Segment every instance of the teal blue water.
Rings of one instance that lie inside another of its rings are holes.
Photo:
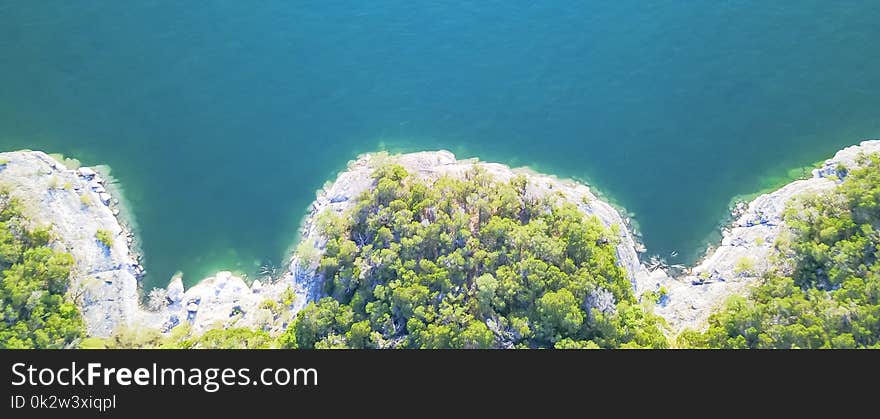
[[[826,157],[842,147],[880,134],[880,52],[880,1],[542,1],[216,1],[0,1],[0,149],[38,148],[76,157],[88,164],[107,163],[124,186],[141,230],[150,284],[164,284],[176,270],[183,270],[189,283],[220,267],[253,272],[260,263],[280,263],[316,190],[358,154],[382,148],[400,151],[446,148],[457,153],[587,180],[637,216],[649,253],[680,252],[679,261],[694,259],[726,213],[730,197],[761,189],[763,180]]]

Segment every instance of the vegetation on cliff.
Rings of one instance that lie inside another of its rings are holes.
[[[84,326],[77,305],[65,298],[74,261],[71,255],[53,250],[47,246],[51,235],[47,229],[30,229],[27,219],[22,215],[20,202],[0,191],[0,348],[12,349],[35,348],[67,348],[76,344],[84,332]]]
[[[99,338],[91,337],[83,340],[81,348],[86,349],[272,349],[278,347],[277,339],[264,330],[254,330],[247,328],[211,329],[200,335],[193,335],[190,324],[183,324],[176,327],[168,334],[163,334],[154,329],[135,326],[130,328],[121,328],[108,338]]]
[[[792,235],[776,243],[781,253],[777,263],[779,270],[768,273],[747,297],[738,296],[731,298],[721,310],[710,317],[708,330],[704,333],[686,332],[679,338],[685,346],[708,348],[880,348],[880,249],[880,155],[862,156],[858,168],[847,173],[844,182],[837,188],[819,195],[805,196],[789,205],[784,217]],[[838,173],[846,173],[846,168],[838,168]],[[792,272],[783,276],[777,272]]]
[[[327,297],[306,306],[281,338],[283,348],[482,348],[505,347],[532,348],[571,348],[666,347],[661,320],[638,303],[625,270],[616,264],[615,233],[559,196],[533,197],[527,192],[527,179],[522,175],[507,183],[498,182],[484,171],[474,168],[462,179],[443,177],[433,182],[421,180],[397,165],[386,165],[374,171],[375,187],[364,193],[350,210],[343,214],[325,213],[319,219],[323,235],[329,239],[319,265]]]

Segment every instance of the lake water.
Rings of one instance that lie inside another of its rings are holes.
[[[636,215],[650,254],[681,253],[675,262],[687,262],[699,254],[725,214],[730,199],[782,181],[789,170],[823,159],[842,147],[880,134],[880,2],[874,1],[533,1],[236,1],[186,2],[167,0],[113,2],[0,0],[0,149],[38,149],[75,156],[87,164],[107,163],[124,187],[139,225],[149,273],[148,285],[163,285],[180,269],[189,283],[220,268],[254,271],[263,263],[280,263],[315,192],[360,153],[376,150],[409,151],[444,148],[464,156],[522,166],[587,181]]]

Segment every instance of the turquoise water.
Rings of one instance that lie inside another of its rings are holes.
[[[164,284],[176,270],[183,270],[189,283],[220,267],[253,272],[260,263],[280,262],[315,191],[358,154],[382,148],[400,151],[446,148],[457,153],[587,180],[637,216],[649,253],[680,252],[678,263],[695,257],[724,215],[731,196],[759,190],[763,180],[784,175],[788,169],[817,161],[860,139],[880,136],[880,53],[880,2],[777,1],[457,2],[411,1],[242,1],[186,2],[163,0],[121,2],[0,0],[0,149],[40,149],[75,156],[88,164],[107,163],[122,183],[140,226],[151,284]]]

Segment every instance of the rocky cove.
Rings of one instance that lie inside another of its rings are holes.
[[[106,337],[120,328],[150,328],[167,332],[180,323],[190,323],[195,334],[214,328],[242,327],[259,328],[273,332],[281,331],[300,308],[321,296],[323,279],[316,273],[317,261],[326,243],[317,228],[317,216],[326,211],[343,212],[351,206],[358,195],[373,186],[372,170],[386,163],[398,163],[414,175],[427,179],[462,176],[476,164],[502,183],[522,173],[528,178],[528,193],[537,196],[556,194],[609,227],[616,225],[618,262],[625,268],[637,293],[661,293],[655,312],[666,319],[672,334],[688,328],[701,328],[710,313],[730,295],[747,292],[747,288],[767,270],[776,239],[784,234],[783,209],[794,196],[835,188],[844,175],[837,170],[839,166],[853,167],[858,154],[880,152],[880,140],[871,140],[842,150],[811,173],[812,177],[795,181],[777,190],[737,206],[732,224],[723,231],[723,238],[696,266],[670,270],[664,265],[642,261],[645,250],[631,231],[629,220],[579,182],[476,160],[458,160],[451,152],[441,151],[391,155],[380,153],[362,155],[319,193],[302,225],[300,242],[283,273],[275,279],[249,282],[230,272],[220,272],[185,290],[181,278],[174,278],[164,290],[140,290],[139,279],[144,273],[131,231],[120,215],[119,200],[101,168],[74,168],[40,151],[0,153],[0,184],[21,200],[34,224],[51,225],[56,237],[52,245],[75,256],[76,266],[70,282],[69,296],[80,306],[90,336]],[[110,244],[96,238],[99,231],[106,231],[114,238]],[[283,310],[272,309],[280,302]]]

